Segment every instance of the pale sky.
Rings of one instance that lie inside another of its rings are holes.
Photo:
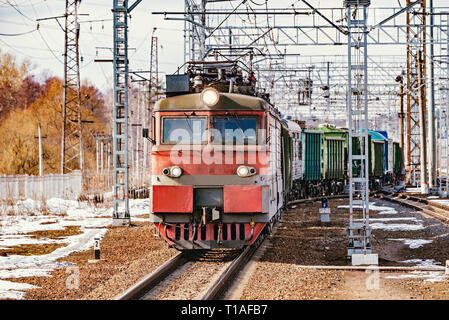
[[[151,15],[151,11],[184,10],[183,0],[174,0],[156,1],[143,0],[131,14],[129,26],[129,47],[137,49],[129,52],[131,70],[149,70],[150,42],[153,27],[158,27],[156,34],[159,38],[159,69],[164,72],[174,72],[178,65],[182,64],[183,56],[182,52],[183,44],[183,23],[176,21],[164,21],[162,16]],[[54,19],[40,22],[39,32],[35,32],[21,36],[0,36],[0,48],[15,55],[20,60],[27,59],[35,65],[34,73],[40,73],[46,69],[50,74],[62,77],[63,73],[63,65],[58,59],[63,61],[64,41],[64,33]],[[102,90],[111,88],[112,70],[112,63],[102,63],[94,62],[94,58],[112,59],[112,53],[107,49],[100,49],[96,47],[105,47],[109,48],[113,47],[112,28],[112,21],[81,23],[80,46],[80,52],[83,59],[80,70],[81,78],[89,80]],[[30,31],[36,28],[35,19],[62,15],[65,11],[65,0],[7,0],[17,7],[25,16],[20,14],[4,0],[0,0],[0,33],[18,33]],[[106,19],[112,20],[112,1],[100,0],[83,0],[80,5],[79,12],[90,16],[80,16],[79,21]],[[65,19],[59,19],[62,25]]]
[[[13,53],[20,60],[27,59],[33,63],[35,74],[41,74],[45,69],[49,74],[62,77],[63,72],[62,57],[64,45],[64,34],[55,20],[41,21],[39,31],[20,36],[9,36],[3,35],[30,31],[36,28],[35,19],[61,15],[65,12],[65,0],[0,0],[0,35],[0,50]],[[183,62],[183,21],[165,21],[162,15],[151,15],[152,11],[182,11],[184,7],[184,0],[143,0],[131,14],[129,26],[129,47],[136,49],[129,52],[131,70],[149,70],[150,42],[153,27],[158,27],[156,34],[159,38],[159,70],[163,73],[173,73]],[[112,0],[82,0],[79,12],[90,16],[80,16],[80,21],[105,19],[106,21],[81,24],[80,51],[83,60],[80,71],[82,79],[87,79],[103,91],[112,87],[112,63],[93,63],[94,58],[111,59],[111,52],[107,49],[100,49],[96,47],[104,47],[111,48],[113,44],[112,33]],[[309,47],[301,47],[293,50],[300,50],[301,54],[309,55],[320,54],[345,54],[345,48]],[[298,7],[304,7],[301,1],[287,0],[268,0],[268,8],[291,8],[292,2]],[[308,2],[317,8],[334,7],[341,7],[344,0],[309,0]],[[372,7],[397,7],[405,5],[405,0],[372,0]],[[394,54],[403,53],[405,49],[392,47],[387,50],[373,48],[370,53]],[[434,6],[449,5],[447,0],[434,0]],[[249,2],[254,8],[264,8],[265,6],[258,7],[254,3],[264,3],[263,0]],[[15,6],[21,13],[14,9],[11,4]],[[65,19],[59,19],[62,24]]]

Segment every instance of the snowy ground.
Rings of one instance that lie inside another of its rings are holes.
[[[87,250],[93,246],[95,238],[102,238],[107,230],[106,226],[111,225],[112,208],[106,205],[96,207],[88,203],[56,198],[46,200],[44,205],[39,201],[29,199],[20,201],[13,205],[0,204],[0,250],[24,244],[35,244],[58,243],[66,245],[55,250],[49,254],[28,256],[18,255],[0,256],[0,299],[23,299],[26,290],[34,287],[30,285],[17,283],[5,280],[9,278],[40,276],[49,276],[53,269],[67,266],[68,263],[57,262],[58,259],[65,257],[74,252]],[[35,238],[27,234],[35,231],[62,230],[69,226],[79,226],[81,234],[65,237],[61,239]],[[133,221],[147,221],[147,219],[135,217],[139,215],[149,213],[150,205],[149,199],[130,199],[130,213]]]
[[[370,218],[369,220],[371,228],[374,230],[378,229],[388,231],[413,231],[425,229],[422,219],[415,217],[397,217],[398,211],[391,207],[384,207],[376,205],[376,202],[369,202],[369,211],[378,211],[378,214],[387,216],[388,217],[376,218]],[[447,279],[447,275],[441,274],[441,272],[414,271],[395,276],[387,276],[386,278],[392,279],[415,278],[423,278],[427,281],[434,282],[444,281]],[[411,249],[416,249],[433,242],[433,240],[419,239],[390,238],[391,241],[400,241]],[[401,261],[412,266],[423,267],[441,267],[441,263],[437,262],[432,259],[410,259],[410,260]],[[343,205],[338,208],[349,208],[349,205]],[[358,205],[354,205],[353,208],[362,208]],[[353,221],[361,221],[361,219],[356,219]]]

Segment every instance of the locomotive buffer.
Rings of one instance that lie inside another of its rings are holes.
[[[369,196],[368,119],[367,65],[367,11],[370,1],[356,0],[358,1],[344,0],[344,4],[347,8],[348,34],[348,81],[347,100],[348,126],[349,136],[348,140],[349,158],[348,164],[349,178],[349,226],[347,230],[348,239],[347,256],[352,258],[352,265],[365,265],[378,264],[378,254],[372,254],[371,243],[371,228],[369,224]],[[354,219],[354,208],[361,208],[362,214],[360,219]],[[352,144],[356,144],[355,149]]]

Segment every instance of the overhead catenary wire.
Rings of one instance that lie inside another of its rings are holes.
[[[29,31],[18,33],[10,33],[12,34],[4,33],[0,33],[0,36],[20,36],[30,34],[39,30],[39,25],[37,25],[36,29],[31,30]]]

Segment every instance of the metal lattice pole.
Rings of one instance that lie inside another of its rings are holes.
[[[205,31],[206,23],[205,13],[207,0],[200,0],[200,4],[197,4],[195,0],[186,0],[185,3],[184,27],[184,51],[185,61],[202,61],[205,53],[205,49],[206,35]],[[177,20],[176,18],[170,18]]]
[[[420,155],[421,151],[420,126],[420,98],[425,109],[426,102],[425,90],[422,90],[423,96],[420,96],[420,89],[418,85],[419,80],[418,77],[419,73],[418,66],[418,54],[420,51],[423,58],[421,69],[423,80],[426,76],[426,31],[425,27],[426,23],[426,1],[424,0],[416,6],[413,12],[407,11],[406,17],[407,27],[407,122],[407,163],[408,175],[407,179],[408,183],[413,183],[416,174],[421,171],[421,162]],[[407,0],[406,5],[410,5],[411,0]]]
[[[442,29],[440,33],[440,39],[445,41],[447,45],[440,47],[440,77],[439,82],[441,86],[439,92],[440,97],[439,120],[439,127],[438,129],[439,139],[439,192],[440,196],[444,197],[448,197],[448,189],[449,149],[449,136],[448,132],[449,128],[449,52],[449,14],[446,14],[442,19],[447,26],[445,30]]]
[[[151,38],[150,61],[150,73],[149,86],[149,90],[150,96],[154,87],[155,92],[154,93],[155,100],[158,100],[159,90],[159,81],[158,76],[159,78],[158,65],[158,39],[154,34],[156,27],[153,31],[153,35]]]
[[[348,139],[349,159],[348,163],[349,177],[349,226],[347,233],[349,238],[347,252],[348,256],[355,254],[371,254],[371,228],[369,224],[369,157],[368,122],[367,49],[367,4],[359,4],[363,1],[347,1],[348,42],[347,46],[348,54],[348,72],[347,105],[349,138]],[[354,219],[354,208],[361,208],[362,214],[360,219]],[[353,146],[354,142],[359,147]]]
[[[113,59],[114,77],[114,95],[113,118],[113,181],[114,187],[113,191],[114,199],[113,226],[128,225],[130,222],[128,190],[129,176],[128,152],[129,148],[128,143],[128,48],[127,28],[128,6],[128,0],[113,0],[113,11],[114,45]]]
[[[80,30],[77,9],[79,2],[78,0],[66,0],[65,25],[64,78],[63,103],[62,118],[61,163],[61,174],[76,169],[83,170],[83,146],[81,120],[81,104],[80,83],[79,60],[79,34]]]

